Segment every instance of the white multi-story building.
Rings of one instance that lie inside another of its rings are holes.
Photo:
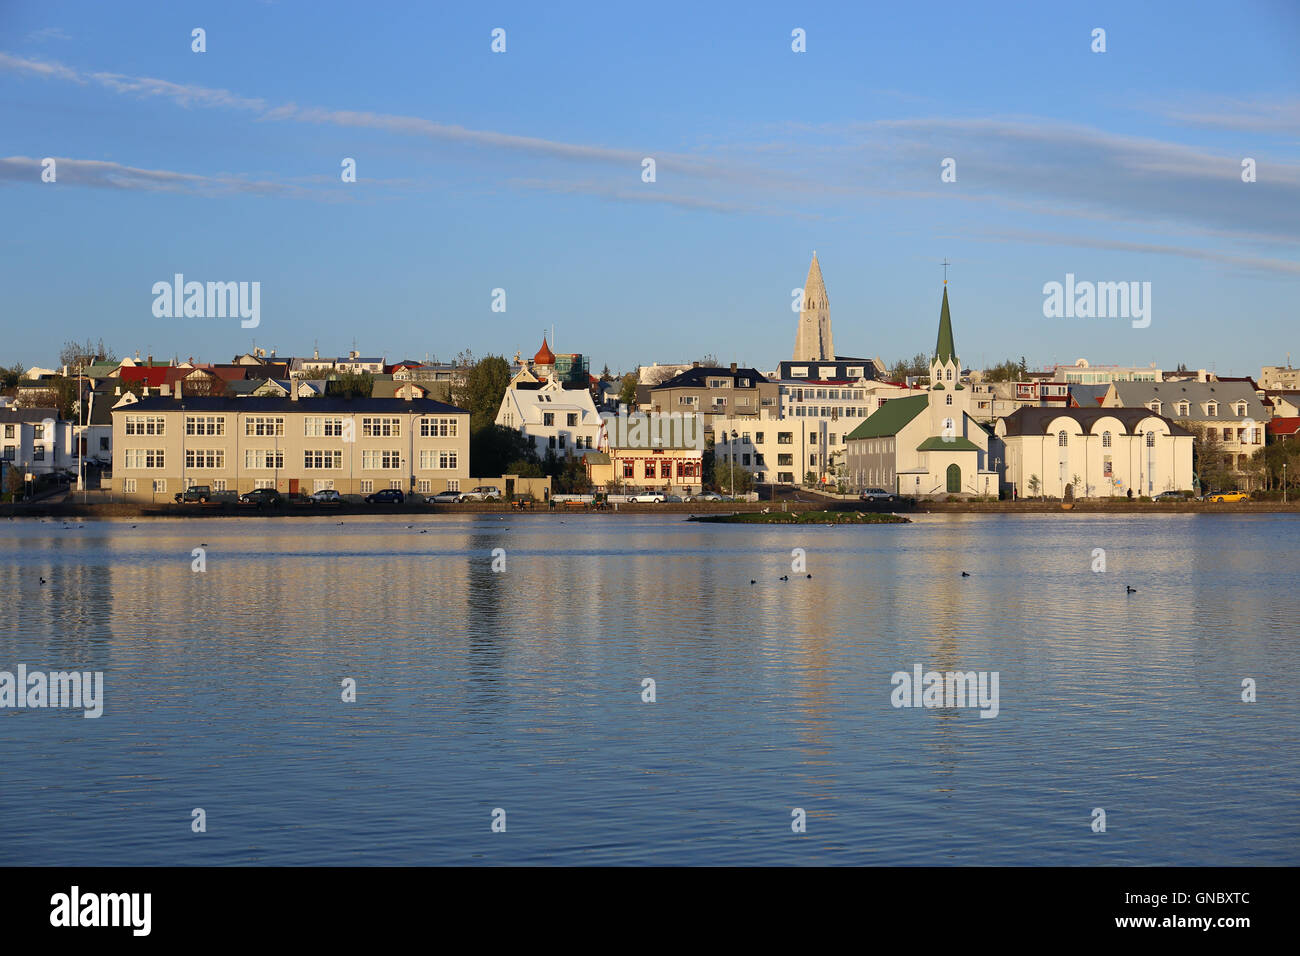
[[[579,455],[583,450],[596,448],[602,424],[588,388],[584,386],[566,387],[554,377],[538,383],[525,368],[511,382],[504,394],[495,424],[520,431],[533,445],[538,455],[543,456],[551,449],[560,457]]]
[[[37,475],[46,474],[59,470],[76,469],[77,465],[74,423],[60,419],[56,408],[0,408],[0,458],[4,461],[6,470],[10,468]]]

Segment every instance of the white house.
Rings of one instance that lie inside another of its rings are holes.
[[[56,408],[0,408],[0,455],[6,466],[37,474],[46,474],[59,470],[76,468],[76,448],[73,422],[60,419]]]
[[[1153,496],[1162,492],[1193,490],[1192,432],[1143,407],[1111,408],[1024,408],[998,421],[995,429],[1004,447],[1007,482],[1013,486],[1019,496],[1037,495],[1064,497],[1066,486],[1072,486],[1074,497],[1124,497],[1132,490],[1134,495]]]
[[[554,378],[539,383],[525,368],[513,378],[504,395],[494,423],[518,431],[531,441],[538,456],[544,456],[548,450],[554,450],[557,456],[566,457],[597,447],[602,423],[588,388],[584,386],[566,387]]]

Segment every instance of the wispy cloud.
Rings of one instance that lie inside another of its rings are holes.
[[[26,40],[30,43],[40,43],[49,40],[71,40],[72,38],[60,27],[55,26],[43,28],[32,32],[26,36]]]
[[[55,157],[56,181],[45,186],[72,185],[124,190],[141,190],[155,192],[175,192],[208,195],[236,193],[263,195],[294,195],[302,193],[298,187],[274,182],[251,180],[234,176],[206,176],[168,170],[138,168],[105,161]],[[0,157],[0,182],[42,183],[43,160],[30,157]]]

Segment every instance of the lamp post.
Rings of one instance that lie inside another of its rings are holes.
[[[739,434],[733,429],[730,434],[730,440],[728,443],[728,448],[730,464],[731,482],[731,496],[734,500],[734,461],[735,457],[734,444]]]
[[[1282,480],[1283,504],[1286,504],[1287,500],[1287,491],[1286,476],[1287,464],[1284,460],[1282,464],[1282,473],[1283,471]]]

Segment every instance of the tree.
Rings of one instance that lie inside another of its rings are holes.
[[[711,353],[708,353],[698,360],[701,367],[719,367],[719,363],[715,354]]]
[[[519,460],[536,461],[532,445],[521,433],[511,428],[491,424],[470,432],[470,458],[473,471],[480,477],[492,477],[516,473],[513,469]]]
[[[889,370],[889,377],[891,381],[903,382],[909,377],[921,377],[929,374],[929,357],[923,353],[918,353],[910,360],[901,360],[895,363]]]
[[[618,399],[621,404],[631,406],[636,403],[636,391],[638,383],[636,375],[632,373],[627,373],[623,378]]]
[[[521,458],[510,463],[502,473],[527,478],[537,478],[546,477],[540,464],[534,460]]]
[[[81,368],[94,363],[99,360],[116,362],[117,358],[101,338],[96,342],[92,343],[88,338],[85,343],[78,343],[66,340],[58,355],[60,366],[66,366],[70,375],[75,376]]]
[[[1193,432],[1193,471],[1199,479],[1201,492],[1223,490],[1230,480],[1230,471],[1224,460],[1223,444],[1219,438],[1217,428],[1212,434],[1202,425],[1180,420],[1179,424]]]
[[[470,412],[471,434],[494,424],[511,377],[509,364],[503,356],[489,355],[477,361],[472,361],[472,356],[466,351],[462,356],[468,356],[472,362],[467,368],[463,381],[458,387],[453,387],[454,404]]]
[[[569,457],[564,459],[557,472],[553,477],[553,482],[556,492],[563,494],[585,494],[590,492],[592,485],[582,457]]]
[[[1042,486],[1039,478],[1036,474],[1032,474],[1028,481],[1028,486],[1031,496],[1037,496]]]
[[[16,387],[22,376],[25,370],[20,362],[16,362],[8,368],[0,367],[0,390],[8,391]]]
[[[983,380],[987,382],[1002,382],[1023,380],[1028,372],[1024,357],[1017,362],[1012,359],[1008,359],[1003,362],[984,370]]]
[[[603,382],[610,382],[614,381],[614,377],[611,372],[608,364],[605,364],[601,374],[598,379]]]
[[[326,395],[347,398],[370,398],[372,394],[374,378],[370,372],[346,372],[337,374],[326,382]]]

